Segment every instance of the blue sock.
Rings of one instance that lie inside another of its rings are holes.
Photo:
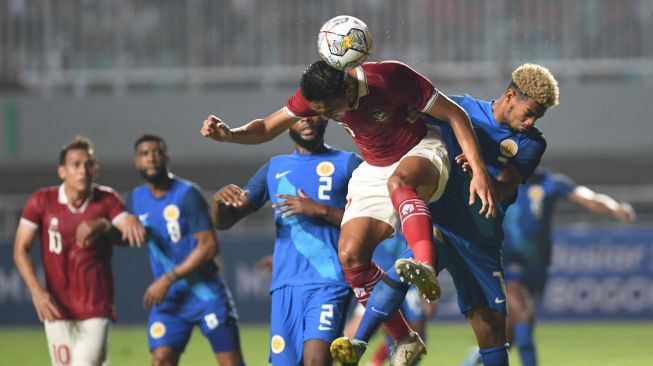
[[[400,307],[405,297],[408,287],[400,282],[392,280],[388,275],[384,275],[381,279],[375,286],[367,302],[366,310],[354,336],[355,339],[361,340],[367,342],[376,331],[382,322],[390,318]]]
[[[508,344],[502,346],[489,348],[483,348],[479,350],[483,364],[485,366],[509,366],[508,353]]]
[[[519,351],[521,361],[523,366],[537,366],[535,346],[533,338],[533,326],[529,323],[516,323],[514,327],[514,341]]]

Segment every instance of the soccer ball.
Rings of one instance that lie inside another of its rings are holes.
[[[345,15],[341,15],[327,21],[320,29],[318,39],[318,51],[323,60],[333,67],[339,69],[351,69],[363,63],[371,53],[372,45],[372,39],[370,31],[364,22],[357,18]]]

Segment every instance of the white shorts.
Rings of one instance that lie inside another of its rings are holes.
[[[425,158],[431,162],[439,173],[439,179],[436,190],[426,204],[436,201],[443,193],[449,176],[450,168],[447,151],[439,133],[439,128],[429,128],[427,135],[414,147],[409,151],[397,162],[391,165],[382,167],[374,166],[364,162],[354,171],[348,185],[347,203],[341,225],[354,218],[361,217],[370,217],[389,224],[395,230],[400,227],[399,217],[392,204],[387,186],[388,179],[394,172],[402,159],[411,156],[417,156]]]
[[[67,320],[45,321],[44,323],[51,361],[53,366],[108,366],[107,358],[110,318],[91,318],[83,320]]]

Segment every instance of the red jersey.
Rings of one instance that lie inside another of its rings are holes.
[[[106,240],[98,239],[85,248],[81,248],[76,245],[76,229],[83,220],[105,218],[114,223],[127,216],[122,200],[114,190],[106,186],[93,185],[90,197],[78,209],[70,204],[62,186],[42,188],[32,194],[25,205],[21,218],[21,225],[28,225],[40,230],[42,260],[44,265],[47,290],[59,306],[63,319],[80,320],[95,317],[114,317],[114,287],[111,263],[112,251],[112,243]]]
[[[406,121],[409,107],[424,112],[431,108],[439,93],[430,81],[403,63],[392,61],[374,63],[365,63],[356,69],[358,84],[358,98],[353,107],[344,114],[340,123],[352,136],[366,162],[376,166],[387,166],[396,162],[423,139],[426,134],[426,126],[421,119],[413,123]],[[291,117],[307,117],[316,115],[298,89],[286,104],[286,111]]]

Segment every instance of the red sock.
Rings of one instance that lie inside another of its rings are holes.
[[[407,187],[399,187],[391,192],[391,200],[400,217],[403,234],[408,244],[413,251],[416,261],[427,264],[432,267],[435,259],[435,248],[432,241],[433,229],[433,225],[430,213],[424,201],[420,199],[418,195],[414,189]]]
[[[387,342],[382,342],[377,349],[372,358],[370,361],[371,364],[376,365],[382,365],[385,360],[388,356],[389,352],[389,348],[388,347]]]
[[[389,335],[396,341],[404,338],[410,335],[412,329],[409,325],[405,319],[401,310],[397,310],[387,321],[383,323],[383,328],[386,332]]]
[[[352,289],[357,300],[365,307],[367,301],[374,286],[382,277],[384,272],[373,262],[370,262],[365,264],[349,268],[342,268],[346,279]]]

